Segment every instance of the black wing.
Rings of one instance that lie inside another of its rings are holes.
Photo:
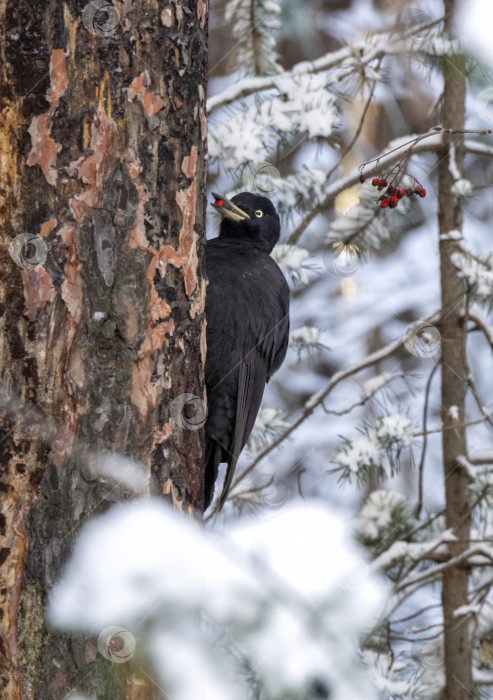
[[[219,463],[226,461],[228,468],[220,501],[222,507],[232,481],[237,460],[252,430],[261,402],[266,382],[280,366],[286,354],[289,332],[289,290],[281,270],[268,254],[241,244],[234,245],[229,241],[214,239],[206,244],[206,267],[209,280],[206,297],[207,337],[206,380],[209,413],[206,425],[207,446],[206,461],[206,507],[210,503]]]

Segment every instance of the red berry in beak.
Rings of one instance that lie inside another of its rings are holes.
[[[216,199],[215,201],[215,205],[220,206],[224,206],[224,201],[220,199]]]

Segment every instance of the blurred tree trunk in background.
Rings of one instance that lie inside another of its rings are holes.
[[[446,528],[453,530],[457,543],[450,543],[451,557],[457,557],[470,546],[471,511],[469,494],[470,476],[460,462],[460,457],[467,455],[465,423],[465,403],[468,373],[466,355],[467,326],[465,312],[466,297],[464,284],[451,260],[451,255],[461,250],[460,243],[456,237],[447,235],[452,231],[462,230],[462,207],[456,203],[452,189],[454,182],[462,173],[464,158],[463,136],[452,137],[441,153],[438,167],[441,305],[442,390],[441,395],[443,461],[445,485],[445,506]],[[445,570],[443,574],[442,596],[444,627],[445,686],[443,697],[449,700],[464,700],[475,696],[472,672],[472,646],[469,614],[457,615],[456,611],[468,605],[468,568],[455,566]],[[466,88],[465,67],[463,57],[459,55],[447,59],[444,63],[444,87],[442,109],[442,124],[444,128],[464,129]],[[456,8],[456,0],[444,0],[446,25],[451,26]]]
[[[0,142],[1,214],[0,298],[1,488],[0,535],[2,617],[0,694],[2,698],[64,699],[72,688],[99,698],[155,698],[153,684],[126,665],[112,664],[100,655],[94,640],[60,635],[47,630],[42,616],[46,597],[61,568],[76,532],[85,520],[133,492],[119,477],[101,479],[95,453],[121,453],[145,464],[144,492],[167,494],[179,508],[200,514],[203,503],[202,469],[205,329],[204,313],[205,285],[200,263],[204,238],[206,123],[205,119],[207,7],[205,0],[173,2],[78,2],[0,0],[2,129]]]

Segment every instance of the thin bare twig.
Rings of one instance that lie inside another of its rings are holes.
[[[493,421],[491,417],[486,413],[484,409],[484,405],[482,402],[476,387],[471,375],[469,375],[467,382],[478,408],[483,416],[483,421],[486,421],[493,428]]]
[[[472,309],[469,309],[468,317],[475,323],[477,327],[481,330],[493,352],[493,338],[492,329],[488,325],[482,314],[478,313],[478,312],[474,306]]]
[[[429,376],[425,390],[425,399],[423,413],[423,439],[421,455],[418,471],[418,490],[417,517],[419,517],[423,506],[423,479],[424,465],[427,447],[428,438],[427,427],[427,418],[428,414],[429,398],[432,380],[439,365],[438,361],[434,366]]]
[[[325,176],[325,182],[328,182],[334,173],[338,169],[345,158],[352,150],[360,135],[370,106],[372,101],[377,83],[377,79],[374,79],[371,84],[369,95],[366,102],[356,131],[348,145],[343,150],[337,162]],[[378,72],[381,66],[383,56],[379,57],[375,71]]]
[[[353,411],[357,406],[363,406],[371,399],[382,389],[386,387],[395,379],[400,379],[406,376],[402,373],[397,374],[393,374],[386,379],[383,384],[379,385],[369,393],[364,395],[356,402],[350,406],[339,411],[326,409],[324,404],[322,401],[322,408],[327,415],[343,416]]]

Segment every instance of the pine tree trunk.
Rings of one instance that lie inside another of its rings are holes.
[[[467,388],[466,336],[464,285],[451,261],[451,255],[459,249],[456,236],[448,237],[449,232],[462,229],[462,209],[456,204],[451,188],[458,173],[462,172],[464,153],[461,137],[452,137],[442,153],[438,168],[441,299],[442,383],[441,396],[443,432],[442,436],[446,507],[446,526],[454,531],[458,542],[450,544],[451,555],[455,556],[467,549],[470,535],[471,515],[468,494],[469,476],[461,466],[458,457],[467,455],[465,428],[465,397]],[[472,675],[472,654],[469,616],[453,614],[458,608],[468,604],[468,570],[464,568],[450,568],[443,573],[442,598],[444,626],[445,687],[443,697],[449,700],[469,700],[474,697]],[[444,128],[460,129],[464,127],[466,83],[464,65],[459,56],[444,61],[444,88],[442,110],[442,123]],[[456,0],[445,0],[445,10],[448,26],[452,22]]]
[[[205,234],[206,62],[207,7],[205,0],[174,0],[166,5],[155,0],[77,2],[0,0],[1,51],[0,224],[0,412],[1,507],[0,512],[0,593],[2,601],[0,695],[4,699],[57,700],[74,688],[100,700],[157,698],[154,684],[127,664],[112,664],[99,654],[95,640],[59,634],[47,628],[43,616],[46,599],[82,523],[133,492],[128,485],[99,475],[96,453],[123,453],[145,465],[144,493],[163,494],[179,508],[200,516],[203,504],[203,435],[205,332],[205,284],[200,265]]]

